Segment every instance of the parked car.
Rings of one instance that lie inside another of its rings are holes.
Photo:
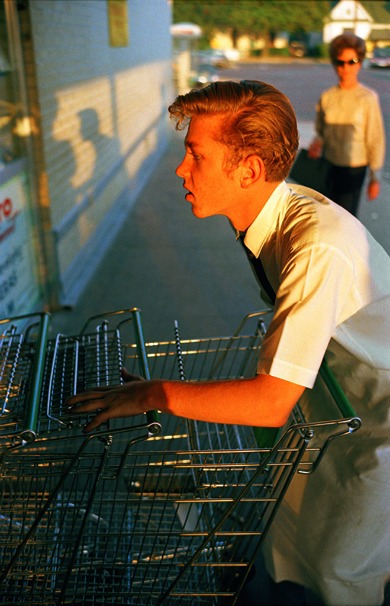
[[[212,49],[207,50],[194,52],[193,56],[194,60],[199,62],[203,64],[207,63],[212,65],[217,68],[221,69],[226,68],[230,68],[239,59],[240,55],[239,51],[232,49],[224,50]]]
[[[373,52],[373,56],[369,60],[369,66],[375,68],[390,68],[390,45],[389,47],[379,48],[375,48]]]
[[[199,89],[209,84],[218,80],[218,72],[215,66],[208,63],[198,65],[195,71],[192,72],[190,76],[190,81],[189,83],[191,88],[195,88]]]
[[[300,41],[291,41],[288,48],[290,55],[294,57],[298,57],[300,58],[305,56],[307,52],[306,44],[304,42]]]

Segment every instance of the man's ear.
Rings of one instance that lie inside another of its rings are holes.
[[[250,187],[257,183],[259,179],[264,180],[266,175],[264,163],[260,156],[256,154],[252,154],[244,158],[241,162],[241,168],[242,172],[241,177],[241,187],[246,188]]]

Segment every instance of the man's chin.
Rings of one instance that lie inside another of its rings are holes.
[[[193,204],[192,208],[192,212],[197,218],[201,219],[205,218],[209,216],[209,214],[204,212],[200,209],[196,207]]]

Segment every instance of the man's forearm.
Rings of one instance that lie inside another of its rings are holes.
[[[265,375],[259,375],[250,379],[203,382],[199,383],[173,382],[163,382],[161,386],[165,396],[162,410],[167,413],[204,421],[242,425],[277,427],[283,426],[287,420],[292,409],[304,391],[304,387],[279,379]]]
[[[107,420],[134,416],[154,409],[174,415],[203,421],[243,425],[277,427],[284,425],[292,409],[304,391],[304,387],[281,379],[261,374],[253,378],[237,380],[190,382],[154,380],[150,381],[137,380],[113,387],[97,388],[74,396],[68,401],[69,413],[96,413],[95,417],[86,425],[85,431],[91,431]]]

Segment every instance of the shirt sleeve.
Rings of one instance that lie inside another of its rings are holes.
[[[317,103],[316,107],[315,130],[317,137],[323,140],[324,126],[324,113],[322,107],[322,98],[320,98]]]
[[[370,98],[367,109],[366,138],[368,165],[372,175],[373,174],[381,169],[384,163],[385,151],[385,135],[383,118],[379,101],[378,96],[374,93]]]
[[[344,320],[343,311],[349,290],[353,285],[353,269],[350,260],[338,249],[320,243],[300,250],[289,259],[284,268],[280,285],[277,294],[274,315],[266,334],[259,357],[258,372],[284,379],[309,388],[313,386],[326,349],[338,323]]]

